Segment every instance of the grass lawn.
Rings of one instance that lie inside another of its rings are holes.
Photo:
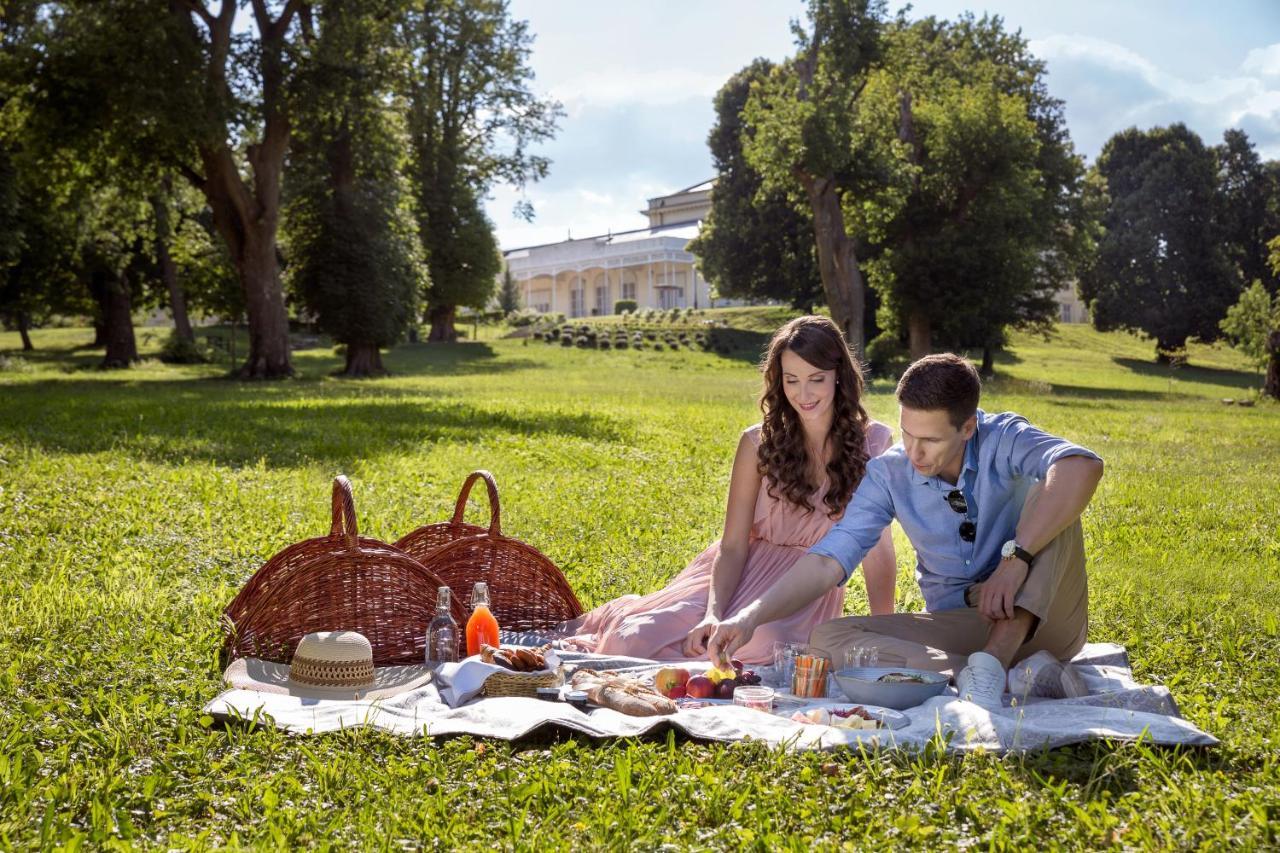
[[[842,846],[1273,847],[1280,844],[1280,563],[1276,475],[1280,468],[1280,406],[1223,406],[1261,383],[1232,351],[1193,346],[1190,365],[1171,372],[1153,365],[1150,342],[1065,327],[1054,341],[1018,337],[983,399],[987,410],[1012,409],[1101,453],[1108,472],[1084,520],[1092,591],[1091,639],[1126,643],[1139,680],[1167,684],[1190,721],[1223,739],[1213,751],[1099,743],[1018,757],[876,754],[794,755],[753,744],[705,745],[671,737],[601,744],[571,737],[517,745],[460,738],[437,742],[362,731],[292,738],[268,729],[212,727],[199,708],[219,690],[217,615],[250,573],[283,545],[327,531],[330,478],[351,476],[363,533],[392,541],[418,524],[445,519],[467,471],[486,466],[498,476],[505,531],[534,543],[562,567],[585,604],[657,588],[718,534],[730,462],[739,431],[759,418],[752,404],[759,380],[748,358],[684,352],[594,352],[489,336],[456,346],[406,345],[386,355],[389,379],[359,382],[328,377],[340,363],[329,348],[297,351],[298,380],[267,384],[228,382],[215,366],[171,367],[151,361],[124,372],[98,372],[83,329],[35,331],[36,353],[16,358],[17,334],[0,332],[0,458],[0,847],[151,845],[163,847],[292,846],[831,848]],[[899,537],[899,608],[920,607],[907,548]],[[877,381],[867,401],[872,415],[897,427],[891,383]],[[846,607],[865,613],[865,595],[855,579]]]

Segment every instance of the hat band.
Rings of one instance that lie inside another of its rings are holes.
[[[291,663],[289,676],[291,681],[308,686],[326,688],[367,688],[375,684],[374,668],[372,660],[341,662],[329,660],[319,660],[295,655]]]

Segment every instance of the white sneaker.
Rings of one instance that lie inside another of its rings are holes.
[[[1082,677],[1072,665],[1063,663],[1047,651],[1042,650],[1015,664],[1008,672],[1009,692],[1018,697],[1032,696],[1057,699],[1072,698],[1089,695],[1089,690]]]
[[[959,674],[956,680],[960,698],[988,709],[1001,708],[1007,673],[997,658],[985,652],[975,652],[968,657],[968,664]]]

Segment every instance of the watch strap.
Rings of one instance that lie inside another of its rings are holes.
[[[1014,548],[1014,555],[1025,562],[1030,567],[1035,557],[1028,551],[1015,543]]]

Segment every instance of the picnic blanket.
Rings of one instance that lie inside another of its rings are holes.
[[[910,723],[898,729],[852,730],[793,722],[787,718],[731,705],[713,705],[655,717],[630,717],[602,707],[583,712],[565,703],[518,697],[469,698],[467,684],[455,689],[459,668],[437,673],[434,681],[412,691],[377,702],[318,700],[236,689],[226,690],[205,706],[205,712],[222,721],[251,720],[295,733],[320,733],[364,725],[408,736],[468,735],[514,740],[554,727],[599,738],[635,736],[674,728],[694,738],[724,742],[750,739],[802,750],[830,750],[843,747],[921,748],[939,735],[953,752],[984,750],[1000,753],[1050,748],[1096,739],[1146,742],[1163,745],[1215,745],[1219,741],[1182,718],[1167,688],[1135,683],[1125,648],[1113,643],[1088,644],[1075,660],[1092,693],[1084,698],[1053,700],[1032,698],[992,711],[958,698],[952,690],[904,712]],[[664,664],[656,661],[561,652],[564,664],[614,670],[644,677]]]

